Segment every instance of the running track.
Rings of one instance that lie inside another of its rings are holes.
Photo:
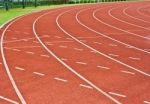
[[[1,66],[0,75],[0,104],[150,104],[150,1],[144,2],[137,2],[101,3],[67,7],[66,7],[38,12],[26,15],[18,18],[10,22],[2,28],[0,32],[1,36],[1,49],[0,68]]]

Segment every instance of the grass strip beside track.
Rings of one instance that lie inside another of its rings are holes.
[[[72,6],[72,4],[67,4],[69,5],[63,4],[62,5],[58,5],[44,6],[38,6],[37,8],[33,7],[28,7],[24,9],[20,8],[18,8],[10,9],[7,13],[4,9],[0,9],[0,27],[6,22],[9,20],[11,20],[11,19],[16,17],[19,16],[30,13],[36,11],[38,11],[46,9],[50,9],[62,7],[68,6]]]

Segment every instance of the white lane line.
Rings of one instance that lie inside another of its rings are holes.
[[[119,45],[114,44],[110,44],[108,45],[113,47],[114,46],[115,47]]]
[[[100,35],[106,38],[119,43],[126,46],[131,47],[136,50],[144,52],[150,54],[150,52],[144,50],[135,46],[133,46],[131,45],[118,40],[116,40],[116,39],[101,33],[87,26],[82,23],[81,24],[81,20],[80,22],[78,18],[79,12],[76,16],[76,18],[79,24],[80,24],[91,31]],[[94,11],[93,14],[94,19],[108,26],[122,31],[123,32],[128,33],[134,35],[138,35],[133,33],[132,33],[119,28],[115,27],[114,26],[102,21],[102,20],[99,19],[95,16],[96,12],[99,12],[97,11],[101,9],[98,9]]]
[[[150,22],[139,18],[137,18],[133,16],[126,12],[127,10],[128,9],[132,7],[128,7],[124,9],[123,12],[124,14],[132,18],[139,20],[143,22],[150,23]]]
[[[138,69],[123,62],[112,57],[111,57],[108,55],[99,51],[92,47],[82,42],[75,37],[70,34],[65,30],[64,30],[58,22],[59,17],[62,15],[63,15],[63,13],[61,14],[58,16],[57,15],[56,21],[57,25],[65,34],[69,36],[77,42],[90,49],[91,50],[92,50],[105,57],[113,61],[126,67],[136,71],[146,76],[150,77],[150,74],[146,72],[142,71],[144,69]],[[79,11],[76,15],[76,19],[78,22],[80,24],[90,30],[98,34],[108,38],[112,40],[115,40],[111,38],[92,29],[80,22],[78,18],[79,13],[83,12],[84,11],[88,9],[83,9]],[[117,99],[110,98],[110,95],[109,98],[113,100],[114,102],[121,103],[115,100]],[[135,49],[137,49],[137,47],[134,46]],[[138,48],[138,51],[139,50],[144,51],[142,50]],[[125,45],[130,46],[132,45],[127,45],[127,44]],[[124,45],[126,44],[124,43],[123,43]],[[147,53],[149,52],[145,51]],[[149,53],[150,54],[150,51]],[[108,98],[108,95],[107,96]]]
[[[144,5],[145,6],[139,6],[141,7],[137,9],[137,12],[141,15],[148,17],[150,17],[149,15],[147,15],[143,12],[141,12],[141,9],[144,7],[148,7]],[[148,4],[148,6],[149,6],[149,5]]]
[[[72,48],[75,50],[79,51],[83,51],[83,49],[77,48]]]
[[[126,23],[126,24],[129,24],[129,25],[135,26],[146,30],[150,30],[150,29],[141,26],[143,26],[135,25],[135,24],[130,23],[120,19],[113,15],[112,15],[112,11],[117,8],[112,8],[108,11],[108,15],[111,16],[113,18],[119,21]],[[144,37],[144,36],[127,31],[126,30],[120,28],[118,30],[121,30],[125,32],[134,35],[134,36],[137,36],[143,38],[144,39],[150,40],[150,38],[149,37]],[[118,28],[117,26],[116,28]],[[117,7],[118,8],[118,7]]]
[[[112,53],[108,54],[109,56],[118,57],[120,55],[113,54]]]
[[[113,92],[108,92],[109,94],[121,97],[125,98],[127,96],[125,95]]]
[[[15,101],[10,99],[3,96],[0,96],[0,99],[2,99],[6,101],[11,103],[12,104],[19,104],[19,103]]]
[[[95,51],[99,54],[113,61],[117,62],[117,63],[122,65],[126,67],[136,71],[146,76],[150,77],[150,74],[146,72],[142,71],[144,69],[138,69],[123,62],[107,55],[103,53],[88,45],[80,41],[75,37],[70,34],[60,26],[61,25],[57,23],[62,31],[67,35],[71,37],[78,42],[83,45],[90,49]],[[96,33],[102,36],[112,40],[120,43],[121,44],[128,46],[130,46],[132,45],[127,44],[112,38],[97,31],[93,29],[92,29],[89,27],[85,25],[80,21],[78,17],[79,13],[83,12],[84,11],[88,9],[84,9],[80,11],[76,14],[76,19],[78,22],[80,24],[89,30],[94,32],[95,33]],[[142,49],[140,49],[134,46],[131,47],[135,47],[133,48],[136,49],[150,54],[150,52],[145,51]]]
[[[54,36],[54,37],[59,39],[63,37],[58,36]]]
[[[128,71],[121,70],[121,72],[128,74],[136,75],[135,74],[135,73]]]
[[[61,48],[67,48],[69,46],[61,46],[63,45],[59,46]]]
[[[92,89],[94,88],[88,85],[83,84],[79,84],[79,86],[90,89]]]
[[[20,52],[22,50],[16,49],[11,49],[14,51]]]
[[[83,62],[75,62],[78,63],[76,64],[87,65],[87,63]]]
[[[97,42],[93,42],[93,43],[101,45],[103,43]]]
[[[134,57],[127,57],[130,59],[134,60],[138,60],[138,61],[142,59]]]
[[[60,60],[67,61],[67,59],[65,58],[60,58],[62,59]]]
[[[106,69],[111,69],[108,67],[98,65],[97,67],[99,68]]]
[[[143,101],[144,104],[150,104],[150,101]]]
[[[33,74],[41,76],[45,76],[45,74],[37,72],[33,72]]]
[[[49,57],[51,56],[42,54],[42,55],[39,56],[50,58]]]
[[[27,54],[36,54],[34,52],[26,51]]]
[[[130,15],[126,12],[129,7],[128,7],[124,9],[123,8],[123,13],[129,17],[130,17],[137,20],[148,23],[150,23],[150,22],[139,18],[133,17],[135,16]],[[138,27],[138,26],[144,28],[146,28],[140,25],[138,25],[131,23],[134,25]],[[130,22],[124,21],[128,23]],[[130,8],[131,8],[131,7],[130,6]],[[149,30],[149,29],[148,28],[148,30]]]
[[[64,82],[68,82],[69,81],[61,78],[56,77],[53,79]]]
[[[39,41],[45,50],[48,50],[46,51],[50,53],[48,54],[50,54],[65,67],[70,71],[80,78],[81,79],[86,82],[94,88],[100,93],[112,100],[114,102],[118,104],[122,104],[122,103],[115,99],[106,92],[104,91],[93,83],[87,79],[79,73],[74,69],[67,64],[65,63],[54,53],[44,44],[38,36],[38,35],[35,29],[35,26],[38,20],[44,16],[50,13],[52,12],[50,12],[48,13],[47,13],[38,17],[34,22],[33,25],[33,31],[35,36]],[[59,17],[65,13],[69,11],[66,11],[62,13],[57,16],[56,21],[57,24],[60,29],[61,27],[61,30],[63,30],[59,23],[58,22]],[[62,31],[66,33],[68,32]],[[69,35],[68,33],[67,35]]]
[[[15,69],[22,71],[26,70],[25,69],[20,67],[15,67]]]

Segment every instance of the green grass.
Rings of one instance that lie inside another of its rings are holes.
[[[38,6],[37,8],[33,7],[28,7],[24,9],[20,8],[10,9],[8,12],[2,9],[0,9],[0,26],[6,22],[7,21],[18,16],[29,13],[36,11],[47,9],[57,8],[66,6],[70,6],[73,4],[70,4],[66,5],[58,5],[44,6]]]

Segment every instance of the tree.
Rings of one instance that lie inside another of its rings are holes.
[[[25,0],[22,0],[22,7],[24,10],[25,6]]]
[[[9,9],[8,2],[10,1],[6,0],[4,1],[5,3],[5,8],[7,12]]]

